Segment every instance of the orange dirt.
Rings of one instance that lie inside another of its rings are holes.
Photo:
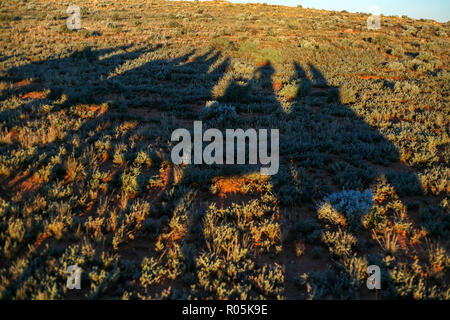
[[[274,82],[272,86],[274,91],[278,91],[282,88],[283,84],[282,82]]]
[[[45,233],[43,234],[36,240],[35,245],[38,246],[41,242],[42,244],[42,241],[50,237],[50,234]]]
[[[407,246],[408,239],[405,231],[404,230],[394,229],[395,234],[397,235],[397,239],[398,243],[402,249],[406,252],[408,252],[408,244]]]
[[[27,85],[31,84],[33,82],[26,80],[22,80],[22,81],[14,83],[13,86],[13,88],[18,89],[16,88],[20,88]]]
[[[247,177],[239,177],[235,176],[233,177],[219,177],[214,179],[213,182],[217,187],[218,193],[221,198],[227,198],[228,195],[242,194],[246,194],[248,191],[244,190],[244,186],[247,186],[247,190],[249,189],[252,190],[256,189],[257,192],[262,192],[264,183],[268,180],[263,176],[261,181],[261,179],[254,179]]]
[[[23,181],[20,185],[21,191],[25,192],[30,191],[34,191],[40,188],[42,181],[40,178],[35,175],[34,175]]]
[[[33,191],[37,190],[41,186],[42,180],[38,177],[34,175],[31,176],[27,173],[25,174],[18,175],[8,182],[8,187],[12,189],[16,189],[18,191],[22,192]]]
[[[365,80],[378,80],[382,79],[389,80],[393,80],[398,81],[403,79],[400,77],[385,77],[373,75],[360,74],[355,76],[357,77],[357,78]]]
[[[104,182],[109,182],[113,180],[111,179],[113,179],[115,175],[119,170],[118,168],[114,168],[110,174],[104,179]]]
[[[257,63],[257,66],[260,67],[268,66],[270,63],[270,61],[268,60],[263,60],[265,61],[261,61]]]
[[[91,111],[96,115],[93,117],[97,117],[105,113],[108,109],[106,106],[94,105],[90,105],[92,106],[88,106],[84,109],[86,109],[86,111]],[[87,118],[90,116],[86,115],[83,115],[82,118]]]
[[[19,140],[19,136],[17,131],[13,129],[14,130],[12,130],[6,135],[6,139],[7,139],[12,142],[17,141]]]
[[[28,254],[30,254],[46,239],[51,237],[51,235],[47,233],[44,233],[38,237],[34,243],[32,247],[31,245],[29,248]]]
[[[356,33],[355,30],[351,29],[344,29],[339,32],[341,33],[347,33],[354,34]]]
[[[41,91],[33,91],[28,93],[27,93],[22,96],[21,98],[22,100],[31,99],[44,99],[48,96],[47,95],[45,92]]]
[[[102,164],[106,162],[107,161],[109,157],[108,152],[104,151],[101,156],[101,162]]]
[[[157,193],[155,197],[155,201],[159,199],[167,188],[168,184],[169,186],[170,179],[172,172],[172,167],[168,166],[160,173],[160,180],[161,180],[163,185],[162,186],[160,190]]]

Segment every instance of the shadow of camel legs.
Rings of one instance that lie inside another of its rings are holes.
[[[220,125],[224,128],[280,128],[280,168],[278,173],[268,179],[273,187],[272,191],[283,208],[314,203],[331,193],[346,190],[362,191],[372,188],[382,176],[387,176],[387,181],[399,195],[422,195],[422,189],[417,176],[412,169],[400,162],[398,151],[394,145],[375,129],[371,127],[348,106],[340,102],[341,93],[339,88],[330,86],[319,70],[309,64],[309,73],[313,78],[308,78],[307,73],[299,64],[294,63],[295,74],[289,83],[295,83],[297,93],[287,101],[291,108],[289,112],[278,102],[279,98],[273,89],[272,80],[274,69],[270,64],[256,69],[253,78],[242,84],[232,81],[227,88],[223,96],[217,100],[223,103],[249,104],[261,98],[261,93],[254,95],[255,89],[264,92],[263,100],[268,102],[268,109],[273,115],[256,121],[254,115],[236,122],[231,121],[224,125],[213,120],[204,124],[204,129]],[[181,184],[188,185],[195,181],[195,177],[202,177],[201,185],[208,185],[220,179],[253,173],[260,167],[247,165],[230,167],[217,165],[212,168],[207,166],[189,166],[185,177]],[[285,239],[291,239],[292,227],[301,222],[296,217],[289,214],[281,217],[281,229]],[[293,274],[298,272],[294,266],[289,266],[289,257],[283,256],[276,261],[281,263],[286,270],[286,278],[293,282]],[[321,245],[320,233],[319,237],[309,238],[312,245]],[[339,275],[351,281],[351,275],[344,270]],[[358,289],[352,288],[352,293],[347,298],[356,297]],[[310,97],[316,98],[319,103],[308,103]],[[317,224],[312,223],[312,231],[321,229]],[[294,251],[293,245],[286,242],[285,245]],[[292,287],[292,283],[285,282],[285,288]],[[404,177],[401,186],[397,175]],[[235,201],[232,196],[228,204]],[[407,182],[407,187],[405,192],[405,178]],[[395,169],[390,168],[396,163]],[[225,208],[223,201],[221,206]]]

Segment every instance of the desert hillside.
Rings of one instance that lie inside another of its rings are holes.
[[[0,13],[0,299],[398,299],[450,299],[449,212],[450,175],[449,100],[449,23],[382,16],[380,30],[367,29],[369,15],[259,4],[235,4],[223,1],[194,2],[121,0],[37,1],[1,0]],[[199,120],[205,129],[279,129],[279,167],[275,175],[262,175],[258,164],[175,164],[171,157],[173,132],[181,127],[191,132]],[[368,265],[380,266],[381,290],[369,290],[366,284]],[[67,288],[67,267],[73,265],[82,269],[80,291]],[[69,29],[67,7],[73,3],[80,7],[81,29]]]

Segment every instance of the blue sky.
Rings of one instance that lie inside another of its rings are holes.
[[[264,2],[272,4],[279,4],[293,6],[300,4],[305,8],[311,8],[333,10],[346,10],[350,12],[370,12],[369,8],[374,6],[379,7],[382,14],[387,15],[406,15],[410,17],[418,19],[423,18],[433,19],[442,22],[447,22],[450,18],[450,0],[364,0],[260,0],[230,0],[228,1],[241,3],[252,2]]]

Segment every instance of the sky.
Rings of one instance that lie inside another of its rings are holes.
[[[450,20],[450,0],[363,0],[227,0],[232,2],[241,3],[257,2],[293,6],[301,5],[305,8],[311,8],[333,10],[339,11],[344,10],[351,12],[371,12],[370,8],[378,7],[382,15],[406,15],[412,18],[418,19],[423,18],[436,20],[442,22],[446,22]]]

